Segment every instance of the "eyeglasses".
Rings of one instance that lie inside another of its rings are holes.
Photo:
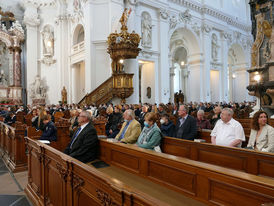
[[[80,115],[77,117],[85,117],[87,116]]]

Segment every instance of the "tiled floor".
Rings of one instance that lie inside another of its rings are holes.
[[[26,186],[27,182],[27,172],[21,172],[13,174],[14,173],[9,172],[1,158],[0,159],[0,206],[30,206],[32,205],[27,199],[25,195],[23,190]]]

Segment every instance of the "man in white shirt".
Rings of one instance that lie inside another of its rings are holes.
[[[245,136],[243,128],[241,124],[237,121],[232,118],[233,114],[233,110],[229,108],[224,108],[222,111],[221,115],[221,119],[217,122],[214,128],[211,133],[211,140],[212,144],[220,145],[222,146],[237,147],[241,147],[242,141],[245,141]]]

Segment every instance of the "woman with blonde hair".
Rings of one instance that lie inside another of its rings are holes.
[[[274,128],[269,125],[268,124],[268,116],[266,112],[262,111],[259,111],[254,114],[251,124],[251,131],[249,141],[247,147],[252,148],[259,151],[266,152],[274,152]]]

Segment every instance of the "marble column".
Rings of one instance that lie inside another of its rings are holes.
[[[221,71],[221,85],[220,100],[224,100],[224,101],[228,102],[229,98],[228,91],[229,90],[228,85],[228,66],[228,43],[226,39],[225,39],[223,35],[221,35],[221,47],[222,59],[221,59],[223,67]]]
[[[171,66],[170,69],[170,74],[169,72],[170,76],[170,100],[173,104],[174,102],[174,77],[175,75],[174,70],[174,66]]]
[[[159,11],[159,26],[158,30],[159,48],[160,55],[159,58],[159,65],[158,74],[159,82],[158,87],[160,88],[159,93],[159,99],[160,103],[168,103],[170,96],[168,95],[164,95],[167,93],[163,91],[167,91],[170,90],[170,86],[168,78],[166,74],[168,74],[170,66],[169,65],[169,60],[168,58],[169,54],[168,47],[169,49],[168,41],[169,43],[168,35],[169,27],[168,20],[166,16],[162,15],[161,11]]]
[[[20,55],[21,49],[19,48],[15,48],[14,51],[14,72],[13,76],[14,80],[14,86],[16,87],[20,87],[22,86],[21,81],[22,76],[21,75],[21,63],[20,59],[21,61]]]
[[[124,61],[124,69],[126,73],[132,73],[134,74],[133,79],[133,88],[134,90],[132,95],[126,99],[126,103],[131,104],[138,104],[139,102],[139,65],[137,59],[127,59],[125,60]]]
[[[40,74],[38,63],[38,56],[39,52],[38,47],[38,27],[40,24],[40,20],[38,16],[38,12],[37,11],[39,4],[36,4],[29,1],[24,1],[25,12],[24,13],[24,19],[23,21],[26,26],[26,45],[27,49],[26,54],[26,58],[27,60],[26,65],[27,71],[26,69],[27,83],[26,88],[28,92],[29,95],[30,93],[30,83],[31,83],[35,80],[35,76]],[[28,102],[30,102],[30,98],[28,94]]]
[[[200,81],[201,79],[200,86],[200,93],[201,93],[200,97],[200,101],[205,102],[203,101],[210,102],[211,100],[210,75],[211,63],[210,65],[211,57],[211,51],[207,49],[211,48],[211,41],[210,30],[202,30],[202,34],[203,50],[203,60],[204,58],[203,68],[201,72]]]

